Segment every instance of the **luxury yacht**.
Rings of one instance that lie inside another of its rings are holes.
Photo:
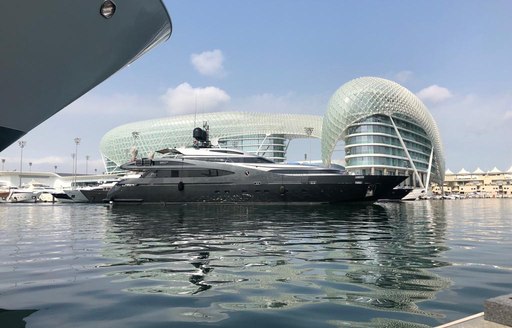
[[[105,201],[116,203],[124,202],[137,203],[279,203],[285,204],[324,203],[337,203],[353,201],[373,200],[388,192],[404,180],[406,176],[384,176],[348,175],[337,169],[311,166],[279,164],[262,157],[237,150],[212,147],[209,142],[207,129],[195,128],[193,134],[195,141],[193,147],[166,149],[159,151],[163,156],[157,159],[144,158],[132,161],[121,166],[122,169],[141,173],[139,177],[122,179],[108,192]]]
[[[166,9],[161,0],[135,0],[111,1],[28,0],[24,1],[2,1],[0,13],[0,43],[2,47],[0,66],[0,152],[32,129],[103,81],[114,73],[169,37],[171,32],[171,22]]]

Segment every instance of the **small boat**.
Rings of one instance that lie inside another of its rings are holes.
[[[4,181],[0,181],[0,202],[5,203],[17,203],[36,202],[36,197],[32,191],[25,188],[19,188],[10,184],[10,183]]]
[[[31,191],[35,202],[55,202],[56,200],[53,195],[56,191],[54,188],[42,183],[34,181],[31,182],[22,186],[21,190]]]

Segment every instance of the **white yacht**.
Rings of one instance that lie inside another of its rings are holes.
[[[0,181],[0,203],[8,203],[31,202],[35,202],[35,198],[33,192],[27,189],[21,188],[16,187],[5,181]]]
[[[32,192],[32,196],[35,202],[54,202],[56,201],[53,195],[56,191],[54,188],[42,183],[34,181],[31,182],[22,186],[19,190],[28,191]]]
[[[1,1],[0,10],[0,43],[2,47],[0,66],[0,152],[32,129],[103,81],[114,73],[169,37],[171,32],[171,22],[166,9],[161,0],[110,0],[80,1],[58,0],[27,0],[23,1]]]

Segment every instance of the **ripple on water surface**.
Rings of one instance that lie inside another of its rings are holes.
[[[0,318],[24,319],[30,327],[68,326],[79,327],[123,326],[164,327],[173,322],[192,327],[214,323],[225,327],[250,326],[291,326],[412,327],[431,326],[477,312],[484,299],[504,293],[512,266],[499,256],[511,252],[511,224],[512,202],[505,200],[465,200],[452,202],[428,202],[372,204],[350,204],[342,206],[160,206],[46,205],[34,204],[0,206],[0,307],[9,311],[0,312]]]

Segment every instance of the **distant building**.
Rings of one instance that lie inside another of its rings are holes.
[[[437,195],[445,194],[458,195],[466,197],[512,197],[512,165],[507,171],[503,172],[496,168],[487,172],[485,172],[479,168],[472,172],[462,169],[456,173],[449,170],[445,171],[445,180],[443,185],[439,185],[433,186],[432,191]]]
[[[346,167],[346,171],[359,174],[409,175],[411,179],[405,184],[424,188],[429,186],[431,182],[442,183],[444,176],[444,157],[441,139],[436,123],[426,107],[415,95],[405,88],[394,82],[380,78],[364,77],[350,81],[338,89],[330,99],[322,130],[322,159],[327,165],[338,140],[344,141]]]

